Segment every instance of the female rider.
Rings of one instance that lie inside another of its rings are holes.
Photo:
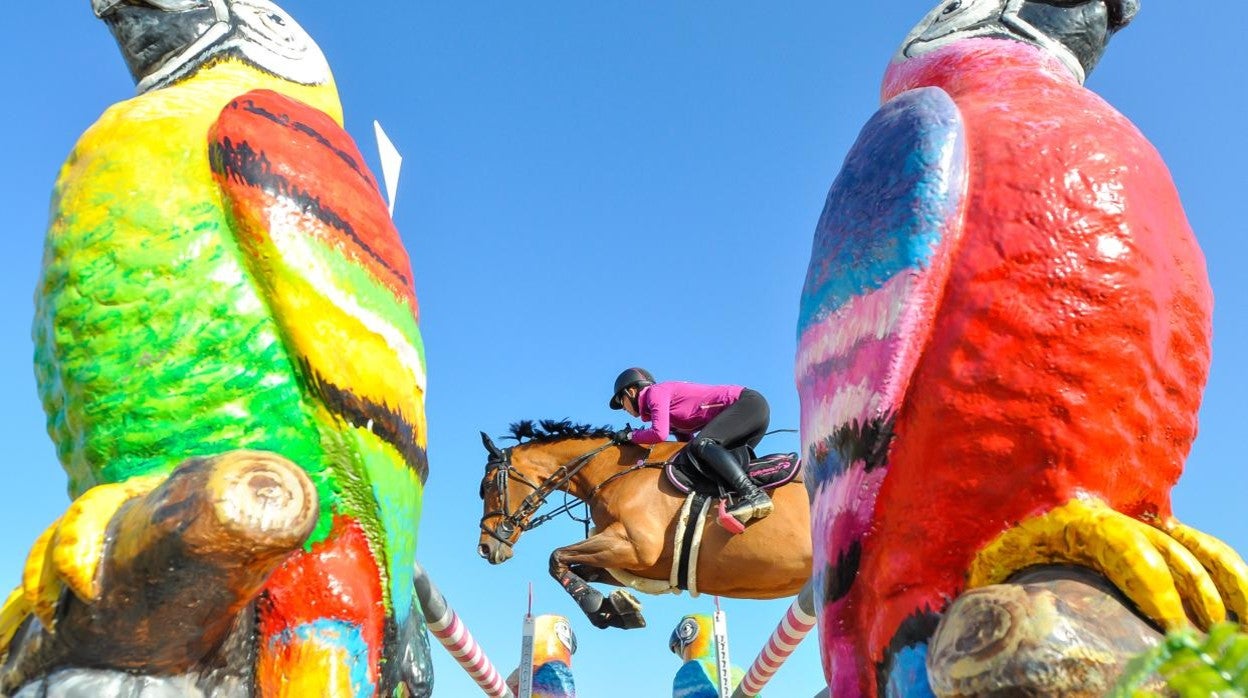
[[[736,494],[735,503],[726,511],[743,524],[753,519],[761,519],[771,514],[773,506],[769,497],[749,479],[742,464],[731,451],[747,445],[752,450],[761,440],[769,426],[770,408],[764,397],[754,390],[732,385],[707,385],[674,381],[656,382],[652,374],[644,369],[635,367],[624,370],[617,378],[609,405],[612,409],[623,409],[631,415],[652,423],[651,427],[631,432],[628,438],[635,443],[644,445],[666,441],[670,432],[682,440],[690,440],[688,450],[697,461],[716,475]]]

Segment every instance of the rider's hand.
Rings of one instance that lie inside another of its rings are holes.
[[[613,433],[612,438],[615,443],[622,444],[631,443],[631,434],[633,430],[631,425],[626,424],[625,427]]]

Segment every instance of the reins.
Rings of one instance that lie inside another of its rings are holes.
[[[553,492],[562,490],[567,494],[564,488],[595,456],[612,447],[620,445],[615,441],[610,441],[562,465],[539,483],[535,483],[514,467],[511,463],[512,448],[502,449],[500,458],[491,459],[495,469],[494,483],[499,492],[501,509],[486,511],[480,522],[481,530],[502,543],[512,545],[510,538],[515,531],[525,532],[534,529],[566,512],[573,520],[584,524],[588,533],[589,520],[588,513],[583,520],[572,514],[571,510],[581,504],[587,506],[597,493],[610,483],[626,475],[648,467],[662,465],[647,461],[652,449],[646,447],[646,455],[631,466],[613,474],[592,488],[582,501],[567,501],[550,512],[533,518]],[[526,496],[516,511],[509,511],[510,503],[508,484],[513,478],[531,488],[533,492]],[[486,520],[494,516],[502,516],[500,522],[492,528],[486,526]]]

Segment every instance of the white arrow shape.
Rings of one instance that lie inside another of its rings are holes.
[[[402,156],[385,132],[379,122],[375,120],[374,125],[383,174],[388,196],[389,215],[393,218],[399,177],[402,164]]]

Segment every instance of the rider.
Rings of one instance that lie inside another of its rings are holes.
[[[609,406],[613,409],[624,409],[631,415],[652,423],[650,428],[634,431],[627,437],[633,442],[644,445],[665,441],[672,432],[681,440],[690,440],[688,450],[702,464],[708,467],[737,494],[736,503],[726,511],[743,524],[753,519],[762,519],[772,512],[772,500],[748,477],[742,464],[730,450],[746,446],[752,448],[760,442],[769,424],[770,412],[768,403],[761,394],[751,389],[730,385],[716,386],[674,381],[656,382],[652,374],[643,368],[627,368],[617,377]]]

